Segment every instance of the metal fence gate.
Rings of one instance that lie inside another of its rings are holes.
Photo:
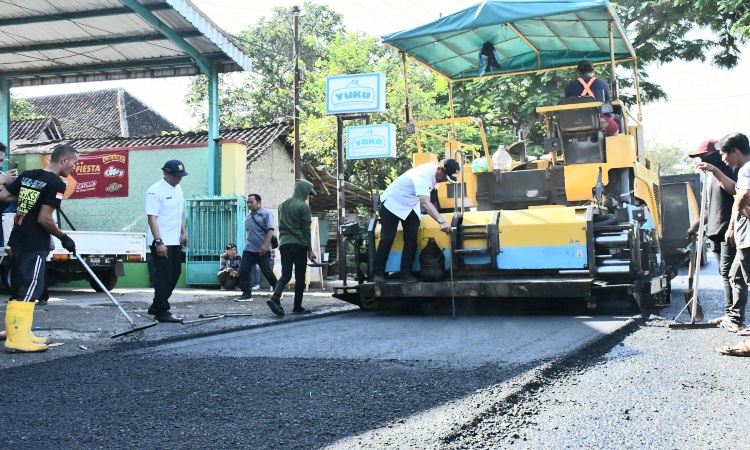
[[[245,238],[244,219],[246,212],[246,201],[244,197],[236,196],[207,196],[196,197],[186,200],[187,229],[189,242],[186,255],[186,284],[191,285],[218,285],[217,274],[219,267],[220,255],[225,252],[225,248],[228,243],[236,244],[240,255],[244,244]]]

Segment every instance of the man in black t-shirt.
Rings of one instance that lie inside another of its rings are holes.
[[[726,164],[722,159],[721,153],[715,149],[716,140],[709,140],[704,142],[695,150],[689,153],[689,157],[698,157],[701,161],[695,168],[706,172],[705,181],[708,185],[709,208],[704,217],[692,224],[687,233],[688,240],[692,238],[697,232],[701,223],[706,224],[706,237],[713,242],[712,249],[718,263],[720,274],[724,282],[725,302],[725,316],[710,320],[709,323],[721,324],[725,317],[730,314],[733,308],[735,295],[746,299],[748,294],[748,288],[741,276],[735,280],[737,290],[734,294],[729,273],[731,266],[736,254],[736,246],[725,243],[725,236],[731,217],[735,191],[735,184],[739,167],[733,168]],[[733,326],[727,320],[727,326]]]
[[[60,205],[66,186],[60,177],[66,177],[73,172],[78,156],[77,151],[69,144],[59,144],[53,150],[49,165],[44,169],[26,170],[14,181],[0,191],[0,201],[17,204],[17,212],[14,218],[14,224],[8,244],[11,248],[12,266],[11,285],[16,298],[10,300],[6,312],[5,324],[7,336],[4,347],[7,352],[36,352],[46,350],[48,338],[40,338],[33,335],[31,328],[33,320],[34,304],[44,289],[46,257],[49,252],[51,235],[56,236],[68,251],[75,253],[75,242],[58,228],[53,217],[54,212]]]

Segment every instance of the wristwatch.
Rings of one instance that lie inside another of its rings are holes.
[[[155,238],[152,245],[156,247],[157,246],[164,244],[162,239],[161,238],[157,238],[156,240]]]
[[[445,223],[445,219],[442,217],[440,217],[437,221],[438,224],[441,224]]]

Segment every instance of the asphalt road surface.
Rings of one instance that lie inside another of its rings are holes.
[[[682,306],[676,300],[672,306],[647,316],[551,314],[464,314],[454,319],[445,313],[415,314],[355,312],[291,322],[270,322],[247,330],[164,343],[132,343],[92,353],[12,367],[0,371],[4,386],[0,398],[0,423],[4,447],[16,449],[63,449],[200,448],[223,449],[410,448],[420,449],[525,448],[748,448],[744,425],[750,389],[745,359],[719,356],[713,348],[739,339],[722,330],[671,330],[666,326]],[[700,296],[709,317],[720,313],[721,293],[718,289],[703,289]],[[715,266],[708,264],[700,284],[716,285]],[[675,299],[681,298],[682,276],[675,280]]]

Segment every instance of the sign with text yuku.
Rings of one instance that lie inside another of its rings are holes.
[[[356,159],[396,157],[396,127],[392,124],[378,124],[376,125],[352,126],[346,128],[346,159]]]
[[[364,74],[334,76],[326,78],[326,115],[342,114],[386,112],[385,95],[385,73],[370,73]]]

